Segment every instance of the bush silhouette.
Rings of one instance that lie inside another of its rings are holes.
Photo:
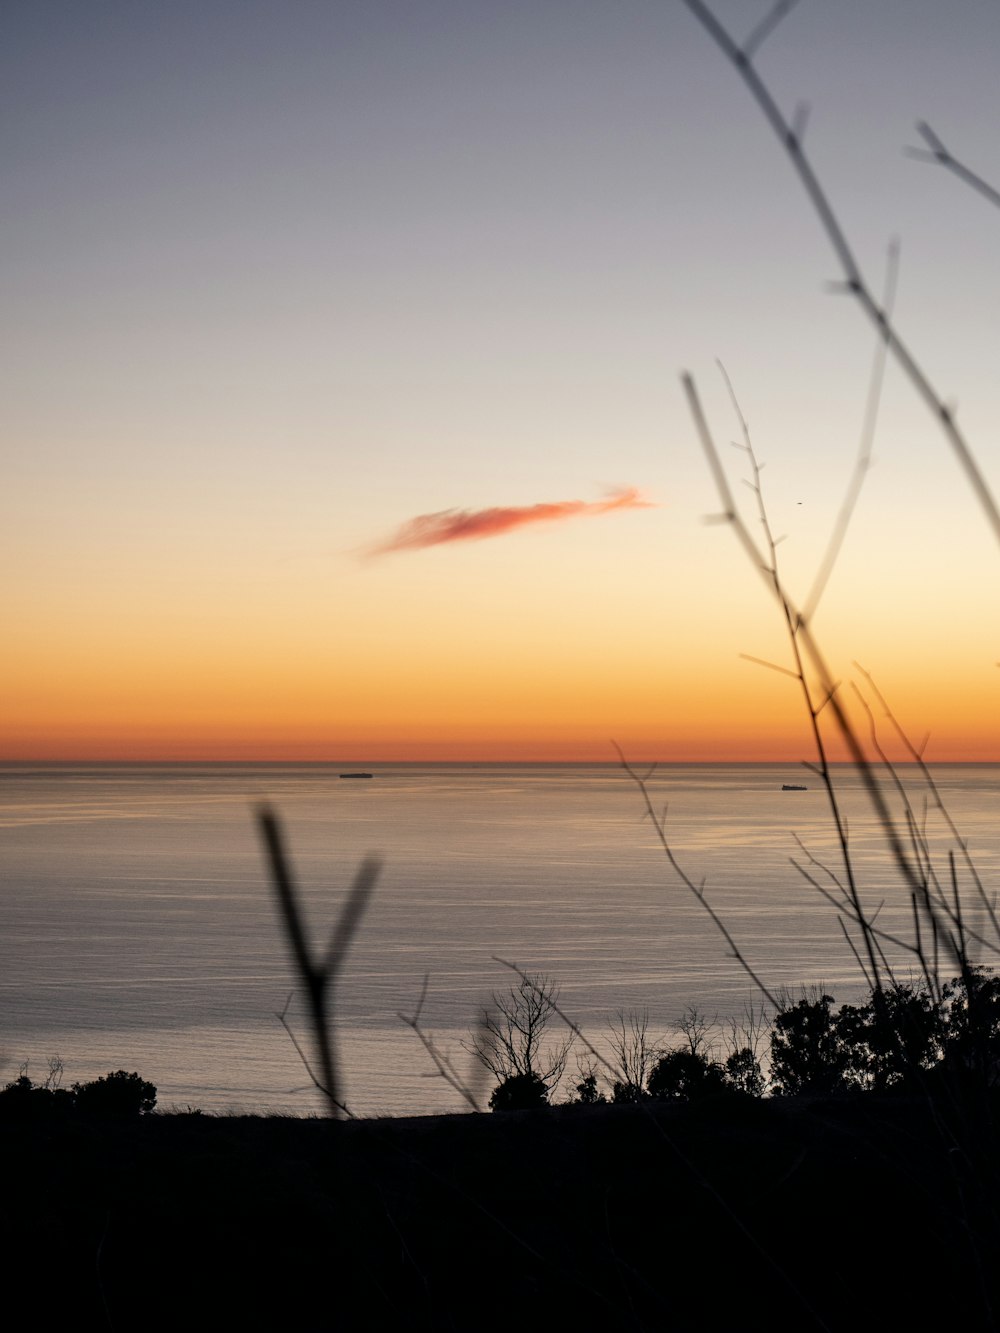
[[[19,1077],[0,1090],[0,1121],[26,1121],[67,1117],[75,1113],[105,1117],[135,1117],[151,1112],[157,1102],[157,1088],[137,1074],[120,1070],[84,1084],[76,1083],[69,1091],[58,1086],[62,1071],[62,1062],[54,1061],[48,1078],[43,1084],[33,1084],[24,1067]]]
[[[580,1082],[576,1084],[575,1090],[578,1095],[573,1100],[576,1104],[589,1105],[605,1104],[607,1100],[599,1088],[596,1074],[592,1071],[583,1075]]]
[[[774,1092],[785,1095],[795,1095],[807,1092],[827,1093],[844,1088],[848,1057],[837,1029],[837,1019],[830,1011],[835,999],[824,993],[818,1000],[803,999],[779,1012],[775,1017],[771,1040],[771,1076]]]
[[[612,1101],[616,1104],[636,1103],[644,1099],[647,1094],[641,1086],[631,1082],[615,1081],[612,1088]]]
[[[748,1046],[733,1052],[727,1057],[724,1067],[727,1083],[733,1089],[746,1095],[758,1098],[763,1097],[766,1087],[766,1081],[758,1059]]]
[[[0,1090],[0,1122],[21,1122],[53,1119],[67,1115],[73,1108],[74,1100],[72,1094],[61,1088],[33,1084],[27,1074],[21,1074],[18,1078]]]
[[[941,1034],[943,1063],[949,1071],[971,1076],[989,1086],[997,1084],[1000,1067],[1000,976],[980,967],[968,967],[963,976],[954,978],[943,987],[943,1013]]]
[[[723,1091],[727,1088],[725,1076],[721,1067],[702,1053],[688,1049],[679,1049],[667,1053],[654,1066],[647,1083],[649,1095],[659,1100],[689,1100]]]
[[[884,1091],[891,1087],[911,1083],[920,1073],[933,1067],[940,1060],[944,1018],[942,1011],[926,989],[897,984],[872,994],[863,1006],[842,1006],[836,1021],[837,1036],[843,1050],[845,1077],[851,1085],[867,1090]]]
[[[493,1111],[506,1111],[535,1109],[547,1106],[549,1090],[545,1083],[537,1074],[514,1074],[503,1080],[495,1089],[490,1098],[489,1105]]]
[[[130,1118],[151,1112],[156,1104],[157,1090],[154,1085],[142,1079],[138,1073],[119,1070],[91,1082],[73,1085],[77,1110],[88,1115]]]
[[[822,1094],[846,1090],[881,1092],[922,1086],[928,1074],[955,1076],[988,1087],[1000,1082],[1000,977],[984,968],[971,968],[939,986],[935,995],[929,987],[896,982],[871,991],[865,1003],[842,1006],[838,1014],[833,1012],[834,998],[827,994],[788,1005],[775,1016],[771,1040],[771,1083],[778,1095]]]

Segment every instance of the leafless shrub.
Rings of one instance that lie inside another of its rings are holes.
[[[41,1086],[49,1091],[57,1091],[61,1086],[65,1074],[64,1063],[58,1055],[49,1056],[47,1074]]]
[[[762,1059],[768,1048],[773,1016],[764,1004],[758,1004],[752,997],[745,1003],[740,1017],[730,1017],[722,1027],[722,1054],[727,1058],[742,1050],[749,1050],[756,1060]]]
[[[489,1004],[483,1007],[478,1027],[465,1047],[500,1084],[516,1077],[539,1080],[551,1094],[562,1077],[574,1039],[573,1031],[560,1040],[550,1034],[553,1023],[558,1016],[558,987],[552,978],[541,974],[524,974],[517,984],[504,991],[494,991]]]
[[[663,1040],[653,1038],[649,1032],[649,1009],[632,1009],[627,1010],[619,1009],[609,1021],[607,1027],[607,1039],[615,1074],[612,1084],[615,1101],[636,1101],[643,1095],[650,1071],[665,1049]]]
[[[688,1005],[676,1022],[676,1026],[684,1039],[685,1046],[691,1055],[708,1054],[711,1044],[709,1040],[710,1033],[717,1025],[717,1019],[709,1020],[705,1014],[694,1005]]]
[[[60,1089],[65,1074],[64,1063],[58,1055],[53,1055],[48,1058],[48,1071],[44,1079],[33,1086],[48,1092],[54,1092]],[[30,1080],[29,1073],[30,1061],[24,1061],[19,1065],[18,1080]]]
[[[576,1097],[570,1099],[578,1104],[593,1105],[607,1103],[607,1098],[601,1090],[600,1083],[601,1068],[597,1060],[587,1052],[575,1056],[576,1071],[578,1081],[575,1085]]]

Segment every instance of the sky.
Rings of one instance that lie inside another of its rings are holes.
[[[726,526],[704,521],[720,508],[680,382],[689,371],[754,532],[757,524],[721,359],[750,426],[788,592],[802,603],[827,546],[858,449],[876,339],[855,302],[833,288],[838,267],[788,163],[734,72],[681,1],[239,0],[10,0],[0,52],[0,273],[3,657],[0,756],[9,759],[614,760],[613,740],[634,760],[807,760],[814,756],[797,683],[746,658],[791,665],[777,604]],[[782,107],[809,106],[805,144],[872,285],[881,291],[891,239],[900,240],[897,325],[962,424],[987,479],[1000,491],[998,340],[1000,214],[946,171],[905,155],[924,119],[968,165],[1000,184],[1000,8],[991,0],[802,0],[759,50],[756,64]],[[860,662],[931,760],[999,760],[996,545],[934,420],[893,366],[887,370],[870,472],[812,628],[847,699]],[[714,11],[742,37],[769,5],[727,0]]]

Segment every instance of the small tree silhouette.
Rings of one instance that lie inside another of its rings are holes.
[[[577,1105],[594,1105],[605,1104],[607,1100],[598,1085],[597,1076],[595,1070],[591,1070],[582,1074],[580,1082],[575,1085],[576,1097],[572,1099]]]
[[[84,1114],[122,1118],[130,1118],[151,1112],[155,1106],[157,1098],[157,1090],[154,1085],[142,1079],[138,1073],[118,1070],[91,1082],[73,1085],[77,1109]]]
[[[968,967],[963,976],[955,977],[943,987],[943,1004],[945,1011],[942,1036],[944,1063],[951,1072],[969,1075],[988,1086],[995,1086],[1000,1080],[1000,975],[982,967]]]
[[[678,1049],[669,1052],[658,1061],[648,1079],[647,1088],[650,1096],[658,1100],[689,1100],[724,1091],[727,1086],[724,1070],[719,1065],[700,1052],[689,1049]]]
[[[648,1009],[633,1009],[626,1011],[620,1008],[608,1023],[608,1042],[611,1049],[613,1066],[617,1075],[612,1084],[612,1100],[617,1103],[639,1102],[644,1096],[645,1085],[655,1062],[663,1051],[662,1042],[650,1037]]]
[[[763,1097],[766,1086],[766,1081],[759,1061],[750,1047],[743,1047],[731,1053],[726,1059],[724,1065],[725,1075],[730,1086],[737,1091],[749,1096],[757,1098]]]
[[[572,1031],[563,1041],[548,1040],[548,1031],[557,1014],[558,989],[552,977],[525,974],[516,986],[492,994],[491,1004],[483,1009],[478,1027],[466,1047],[499,1082],[490,1103],[496,1110],[495,1098],[508,1083],[515,1085],[504,1097],[534,1097],[536,1093],[527,1091],[539,1085],[544,1091],[543,1102],[547,1100],[562,1076],[574,1038]]]
[[[831,1010],[834,1000],[832,996],[825,994],[813,1000],[804,997],[795,1004],[783,1008],[775,1017],[771,1040],[771,1078],[775,1091],[780,1094],[794,1095],[805,1092],[827,1093],[844,1088],[844,1075],[849,1063],[849,1057],[837,1029],[837,1021]]]
[[[837,1018],[837,1034],[846,1054],[846,1072],[848,1080],[860,1088],[881,1091],[902,1083],[910,1082],[923,1071],[929,1070],[939,1060],[943,1033],[943,1016],[941,1008],[926,989],[897,983],[871,994],[867,1002],[859,1006],[843,1005]]]
[[[516,1074],[502,1081],[495,1089],[490,1098],[489,1105],[493,1111],[505,1111],[537,1109],[548,1105],[549,1088],[536,1074]]]

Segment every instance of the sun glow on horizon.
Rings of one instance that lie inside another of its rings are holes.
[[[787,590],[802,605],[838,520],[864,415],[876,338],[852,304],[824,290],[831,260],[782,157],[747,113],[741,90],[681,7],[468,7],[458,20],[411,7],[264,6],[251,23],[221,0],[225,23],[193,6],[53,24],[46,7],[18,6],[7,28],[0,96],[10,151],[5,193],[7,381],[0,404],[5,454],[2,759],[613,760],[612,739],[639,762],[813,761],[816,753],[778,606],[719,516],[720,501],[675,367],[692,367],[709,424],[752,532],[760,531],[732,405],[715,363],[722,356],[751,428]],[[876,239],[906,227],[899,302],[902,331],[944,395],[961,403],[961,424],[985,472],[995,471],[997,270],[995,218],[955,182],[900,153],[916,89],[932,87],[952,113],[948,135],[988,172],[1000,97],[990,58],[1000,42],[1000,10],[974,6],[959,25],[929,1],[911,6],[906,47],[881,7],[800,6],[791,40],[768,41],[769,79],[822,105],[824,187],[845,204],[878,288]],[[872,463],[813,627],[844,705],[868,737],[852,688],[868,668],[910,736],[933,760],[1000,761],[996,548],[933,417],[891,365],[882,392]],[[820,717],[834,759],[847,757],[830,709]],[[196,52],[181,74],[173,53]]]

